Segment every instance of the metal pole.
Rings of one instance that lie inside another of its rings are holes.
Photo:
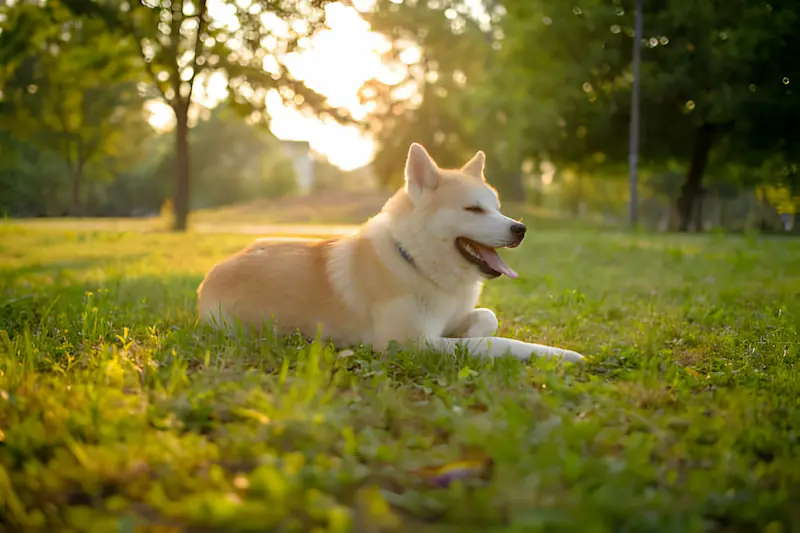
[[[639,128],[640,118],[640,66],[643,17],[643,0],[637,0],[636,5],[633,50],[633,71],[634,81],[631,99],[631,115],[629,135],[629,190],[630,200],[629,213],[631,227],[635,227],[638,217],[637,209],[638,199],[638,189],[637,185],[638,173]]]

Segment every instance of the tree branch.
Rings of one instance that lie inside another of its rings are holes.
[[[112,31],[117,31],[121,28],[136,40],[136,45],[145,67],[147,73],[158,91],[167,103],[171,105],[164,88],[160,82],[152,63],[147,61],[143,44],[144,36],[137,28],[134,15],[137,4],[133,2],[127,15],[121,15],[119,10],[111,6],[86,0],[60,0],[74,15],[81,16],[97,17],[104,21]],[[146,11],[152,11],[153,7],[147,4],[143,0],[139,0],[138,6]]]
[[[152,62],[148,62],[145,58],[144,49],[141,38],[135,34],[135,37],[137,41],[142,59],[143,62],[148,73],[152,79],[153,83],[166,102],[171,105],[171,102],[159,81],[156,73],[152,66]]]
[[[170,83],[175,94],[170,104],[176,112],[176,118],[180,120],[177,112],[180,110],[185,113],[188,109],[182,109],[182,98],[180,92],[181,83],[179,62],[180,50],[180,41],[181,37],[180,30],[182,23],[183,5],[183,1],[173,0],[170,7],[171,14],[170,29],[170,40],[168,49],[171,54],[170,58],[170,66],[174,66],[174,70],[170,71]]]
[[[194,54],[192,62],[192,75],[189,81],[189,91],[186,102],[187,110],[191,103],[195,80],[197,76],[199,68],[198,62],[198,58],[202,52],[203,48],[203,42],[202,35],[206,21],[207,0],[199,0],[198,19],[198,24],[194,50]]]
[[[152,79],[153,83],[166,102],[171,105],[170,99],[168,97],[166,92],[160,83],[156,73],[151,62],[147,62],[143,43],[144,37],[137,30],[135,22],[133,22],[132,18],[126,23],[123,16],[120,22],[125,26],[127,26],[129,31],[136,41],[143,63],[148,74]],[[145,4],[143,0],[140,0],[140,5],[146,9],[153,9]]]
[[[93,142],[88,142],[84,144],[81,140],[80,146],[83,148],[81,155],[80,153],[80,158],[84,164],[92,159],[97,152],[100,146],[103,139],[102,131],[98,131],[98,135],[94,136]]]

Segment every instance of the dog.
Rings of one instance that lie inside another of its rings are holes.
[[[319,336],[339,346],[371,345],[376,352],[385,352],[393,342],[410,347],[427,348],[454,355],[461,345],[471,356],[495,358],[509,355],[522,361],[532,356],[555,357],[576,363],[584,357],[573,351],[494,336],[499,322],[492,309],[476,308],[485,282],[498,276],[519,277],[497,253],[497,248],[520,246],[528,228],[501,213],[498,193],[484,177],[485,153],[479,150],[461,169],[442,169],[421,145],[413,142],[407,154],[404,185],[385,204],[379,213],[362,225],[356,233],[330,240],[275,242],[262,239],[211,268],[198,288],[198,312],[201,323],[230,326],[236,322],[256,328],[269,324],[279,336],[299,332],[308,338]]]

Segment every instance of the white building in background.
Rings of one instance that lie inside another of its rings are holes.
[[[299,190],[301,194],[309,193],[314,183],[314,170],[315,164],[311,154],[310,143],[303,141],[281,141],[285,154],[289,158],[293,165]]]

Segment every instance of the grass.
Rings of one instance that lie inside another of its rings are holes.
[[[142,531],[146,523],[174,531],[387,531],[800,532],[800,380],[797,373],[800,306],[800,246],[797,241],[751,237],[626,235],[603,232],[532,231],[522,248],[504,254],[522,279],[489,282],[482,303],[497,310],[504,335],[572,348],[593,357],[584,367],[544,361],[449,359],[430,352],[374,355],[366,348],[340,351],[296,338],[228,336],[195,325],[195,289],[207,268],[251,240],[252,236],[43,230],[6,223],[0,233],[0,530]]]

